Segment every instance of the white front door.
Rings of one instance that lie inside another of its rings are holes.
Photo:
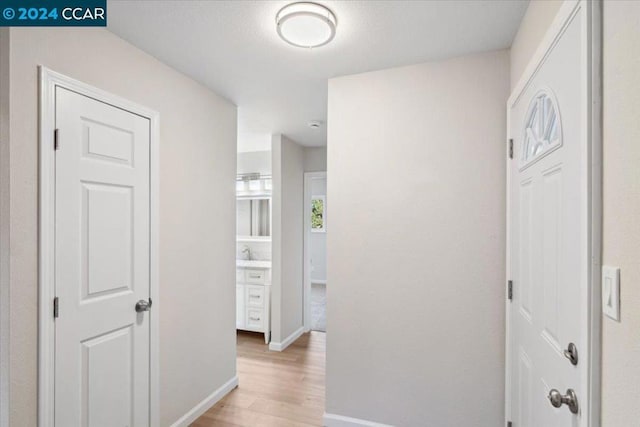
[[[150,373],[149,369],[150,347],[149,311],[136,312],[137,301],[150,301],[150,128],[149,119],[57,86],[55,96],[55,124],[58,131],[58,148],[55,152],[55,290],[58,299],[58,316],[55,320],[55,425],[61,427],[85,426],[96,427],[149,426]]]
[[[567,20],[526,84],[511,96],[509,106],[509,136],[513,143],[513,158],[510,162],[508,203],[509,215],[509,270],[512,283],[512,300],[508,307],[509,324],[508,353],[507,414],[514,427],[573,427],[586,425],[588,398],[589,341],[588,308],[590,281],[590,205],[589,78],[589,41],[585,30],[589,16],[585,3],[573,3],[578,5],[567,16]],[[567,351],[571,343],[577,350],[577,363]],[[567,398],[573,391],[578,405],[570,405]],[[562,12],[570,10],[567,3]]]

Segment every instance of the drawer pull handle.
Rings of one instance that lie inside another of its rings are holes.
[[[254,275],[250,274],[249,277],[252,278],[261,278],[261,275]]]
[[[260,297],[260,295],[250,295],[250,298],[259,299]]]
[[[250,320],[254,321],[258,321],[261,319],[258,317],[250,317]]]

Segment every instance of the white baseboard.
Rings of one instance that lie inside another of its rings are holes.
[[[324,413],[323,418],[323,426],[328,427],[393,427],[393,426],[360,419],[338,415],[334,414]]]
[[[276,351],[280,352],[284,350],[296,340],[305,332],[304,325],[290,335],[284,340],[281,342],[271,342],[269,345],[269,350]]]
[[[231,391],[238,386],[238,376],[236,375],[208,396],[170,426],[173,427],[187,427],[198,418],[219,401]]]

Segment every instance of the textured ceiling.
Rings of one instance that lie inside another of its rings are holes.
[[[275,31],[275,14],[288,1],[138,1],[110,0],[108,4],[108,29],[171,66],[197,80],[239,106],[239,138],[256,141],[269,133],[282,133],[306,146],[326,145],[327,80],[332,77],[418,63],[436,59],[510,47],[527,5],[527,1],[460,0],[436,1],[319,1],[334,11],[338,19],[337,35],[330,44],[313,50],[296,48],[283,42]],[[312,120],[320,120],[326,124],[319,130],[312,130],[306,124]]]

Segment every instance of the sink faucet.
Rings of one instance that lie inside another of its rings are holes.
[[[251,248],[247,245],[244,245],[243,248],[242,253],[245,254],[246,254],[246,258],[247,260],[251,260],[252,258]]]

